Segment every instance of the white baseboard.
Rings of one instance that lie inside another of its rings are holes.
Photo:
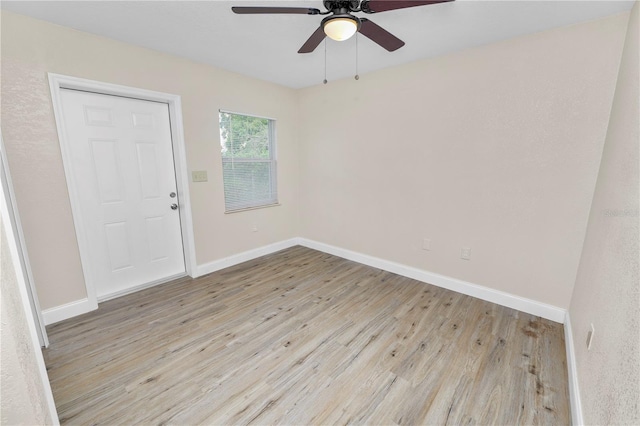
[[[547,319],[560,323],[564,323],[566,310],[561,308],[471,283],[397,263],[337,247],[300,237],[298,241],[300,245],[380,269],[464,294]]]
[[[584,425],[584,421],[583,416],[580,397],[575,351],[573,335],[569,313],[567,312],[564,324],[565,340],[568,375],[569,392],[571,412],[571,424],[574,426],[580,426]]]
[[[42,311],[42,315],[45,325],[49,325],[95,310],[98,308],[97,302],[91,302],[89,299],[85,298],[80,300],[71,302],[57,307],[47,309]]]
[[[196,270],[197,275],[193,278],[204,275],[232,266],[269,254],[271,254],[284,249],[299,245],[299,238],[292,238],[290,239],[264,246],[214,261],[204,264],[198,266]]]
[[[453,278],[349,250],[303,238],[293,238],[244,252],[197,266],[194,278],[214,272],[222,269],[294,246],[300,245],[407,277],[474,297],[554,321],[560,323],[565,323],[566,310],[561,308]],[[43,311],[43,317],[46,325],[57,322],[97,309],[97,304],[92,304],[86,299],[78,301]]]

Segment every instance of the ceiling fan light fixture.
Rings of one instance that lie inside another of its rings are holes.
[[[358,22],[355,17],[352,17],[332,17],[326,20],[323,24],[323,28],[326,35],[330,38],[337,41],[343,41],[352,37],[358,31]]]

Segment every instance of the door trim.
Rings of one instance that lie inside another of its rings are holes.
[[[95,275],[91,269],[88,253],[88,246],[87,238],[83,230],[81,211],[78,201],[76,179],[73,174],[71,163],[71,153],[62,115],[62,103],[60,89],[70,89],[86,91],[98,94],[113,95],[168,104],[176,178],[176,183],[179,194],[181,212],[180,217],[186,274],[195,278],[197,271],[192,217],[189,188],[189,180],[182,118],[181,97],[177,95],[96,81],[52,73],[48,73],[48,77],[53,107],[73,218],[78,243],[87,296],[87,303],[81,304],[89,311],[96,309],[98,303],[95,285]]]
[[[49,342],[35,286],[35,283],[30,263],[22,226],[14,192],[6,151],[3,140],[1,130],[0,131],[0,176],[2,180],[2,188],[6,203],[9,222],[6,226],[12,228],[15,235],[18,258],[19,258],[20,268],[26,284],[26,291],[30,304],[30,309],[29,313],[33,315],[39,342],[41,347],[49,347]]]

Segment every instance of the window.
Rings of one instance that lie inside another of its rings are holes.
[[[225,212],[277,204],[276,164],[275,149],[275,121],[270,119],[220,111],[219,118],[225,200]]]

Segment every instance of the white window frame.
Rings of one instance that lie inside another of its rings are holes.
[[[249,210],[258,209],[280,205],[278,196],[277,165],[276,119],[269,117],[221,109],[220,108],[218,116],[218,128],[221,128],[220,113],[238,115],[260,119],[264,119],[268,120],[269,128],[268,132],[270,160],[258,159],[228,159],[226,161],[221,152],[221,158],[223,185],[223,191],[225,210],[226,214],[234,213]],[[240,163],[262,162],[269,162],[271,165],[270,171],[271,193],[273,197],[269,201],[262,203],[247,203],[246,205],[230,208],[227,206],[226,197],[224,190],[224,164],[232,161]]]

